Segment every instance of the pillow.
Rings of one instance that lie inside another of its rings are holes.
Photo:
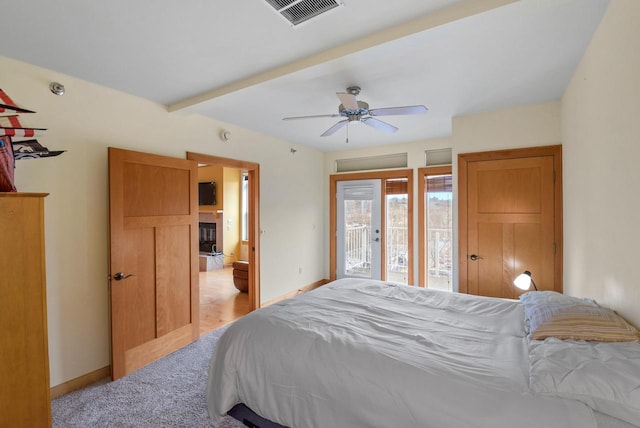
[[[550,338],[544,341],[531,341],[530,346],[530,386],[533,394],[576,400],[583,402],[593,409],[633,424],[640,425],[640,344],[632,342],[619,343],[587,342],[577,342]]]
[[[553,291],[532,291],[521,294],[519,298],[525,310],[525,329],[526,333],[530,333],[541,320],[536,319],[535,314],[531,315],[531,309],[536,307],[537,305],[562,304],[570,305],[579,304],[598,306],[594,300],[590,299],[583,299],[566,295]]]
[[[550,304],[585,304],[594,306],[598,306],[594,300],[574,297],[566,295],[553,291],[531,291],[522,294],[519,298],[523,305]]]
[[[567,339],[606,342],[617,342],[638,341],[640,338],[638,330],[627,322],[611,309],[583,304],[556,304],[544,304],[525,306],[525,314],[529,320],[530,338],[536,340],[543,340],[549,337],[554,337],[560,339]]]

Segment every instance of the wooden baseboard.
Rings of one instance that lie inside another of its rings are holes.
[[[63,383],[51,388],[50,391],[51,399],[53,399],[68,393],[85,387],[93,383],[106,378],[110,380],[111,372],[111,366],[107,366]]]
[[[80,389],[100,380],[105,379],[111,380],[111,366],[107,366],[92,372],[63,383],[51,388],[50,391],[51,399],[53,399],[76,390]],[[261,308],[283,300],[294,297],[299,294],[310,291],[323,285],[331,281],[327,279],[322,279],[306,286],[301,287],[291,292],[267,302],[262,303]]]
[[[284,295],[268,301],[261,304],[261,307],[265,307],[278,302],[284,300],[294,297],[299,294],[310,291],[323,285],[330,282],[330,280],[322,279],[306,286],[301,287],[291,292]]]

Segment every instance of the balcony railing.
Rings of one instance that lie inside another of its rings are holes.
[[[345,274],[352,276],[370,277],[371,254],[370,227],[367,225],[347,225],[345,229]]]
[[[345,229],[345,273],[350,276],[366,277],[371,278],[371,231],[369,225],[348,225]],[[406,282],[406,274],[408,267],[408,231],[407,227],[391,227],[387,229],[387,264],[388,280],[392,275],[397,282]]]
[[[431,276],[446,276],[450,277],[452,272],[452,245],[451,241],[452,233],[451,229],[441,228],[443,229],[430,228],[428,232],[427,246],[428,250],[427,263],[429,274]]]
[[[406,273],[408,268],[408,227],[387,227],[386,244],[387,272],[399,272]]]

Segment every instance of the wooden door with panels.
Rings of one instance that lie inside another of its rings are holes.
[[[459,195],[459,291],[471,294],[497,297],[516,298],[523,292],[513,285],[514,278],[525,270],[530,271],[539,289],[562,291],[562,216],[561,145],[543,147],[463,154],[458,155]]]
[[[117,379],[199,338],[198,243],[197,163],[193,161],[109,148],[110,282],[112,353],[112,379]]]

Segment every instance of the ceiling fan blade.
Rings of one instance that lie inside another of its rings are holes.
[[[340,121],[328,129],[322,134],[321,135],[322,137],[329,136],[333,134],[344,126],[348,123],[347,119]]]
[[[385,122],[379,120],[371,117],[367,117],[360,120],[363,121],[362,122],[379,130],[388,133],[392,133],[397,132],[398,128]]]
[[[429,110],[425,106],[421,105],[414,106],[410,106],[394,107],[373,109],[369,110],[369,114],[372,116],[401,115],[421,114],[425,113]]]
[[[343,92],[339,92],[341,93],[336,93],[336,94],[340,100],[345,109],[352,110],[358,110],[359,107],[357,103],[356,96],[352,94]]]
[[[286,117],[281,120],[296,120],[300,119],[319,118],[330,118],[341,117],[341,115],[339,114],[327,114],[325,115],[311,115],[307,116],[287,117]]]

